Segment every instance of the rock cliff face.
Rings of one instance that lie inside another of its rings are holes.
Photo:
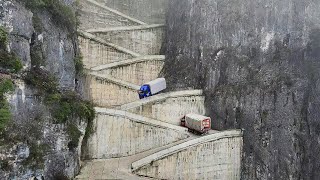
[[[320,62],[320,10],[320,1],[306,0],[284,0],[280,1],[268,0],[247,0],[243,1],[233,0],[187,0],[183,2],[179,0],[172,0],[169,4],[167,19],[166,62],[163,72],[168,80],[170,89],[200,88],[205,89],[207,114],[211,116],[213,123],[212,128],[220,130],[234,128],[244,128],[244,152],[242,170],[242,179],[319,179],[320,157],[319,153],[320,149],[320,118],[320,82],[319,78]]]
[[[52,118],[46,105],[42,103],[38,94],[38,90],[26,85],[19,77],[14,80],[16,87],[15,91],[7,97],[12,111],[13,119],[7,130],[4,138],[8,141],[5,145],[0,145],[0,179],[28,179],[32,177],[42,176],[46,179],[53,179],[67,177],[72,177],[79,172],[79,148],[71,150],[67,147],[70,139],[66,131],[66,126],[52,123]],[[0,26],[4,27],[8,32],[9,41],[8,46],[9,51],[14,52],[22,61],[24,66],[24,70],[30,70],[35,63],[51,73],[56,77],[60,89],[73,91],[75,88],[75,70],[74,59],[78,50],[77,45],[76,36],[71,34],[65,26],[58,26],[53,21],[53,15],[44,10],[37,12],[37,16],[24,6],[22,1],[4,0],[0,0]],[[78,122],[78,128],[83,131],[86,125]],[[73,1],[67,0],[63,2],[70,6]],[[33,62],[38,59],[34,57],[41,59],[41,62]]]

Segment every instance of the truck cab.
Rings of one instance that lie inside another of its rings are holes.
[[[185,118],[187,117],[184,116],[180,118],[180,126],[185,127],[186,127]]]
[[[148,97],[152,95],[151,92],[150,86],[148,85],[143,85],[142,87],[141,85],[139,92],[138,90],[139,96],[139,98],[142,99]]]

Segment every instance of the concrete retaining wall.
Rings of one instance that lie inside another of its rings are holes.
[[[152,97],[128,104],[122,106],[121,109],[137,114],[147,117],[156,119],[165,122],[175,125],[180,125],[180,117],[188,113],[195,113],[205,115],[204,98],[201,90],[190,90],[188,91],[182,91],[166,93],[156,95]]]
[[[157,78],[163,66],[164,62],[164,56],[144,56],[132,59],[131,59],[124,61],[112,63],[106,65],[98,66],[94,68],[92,68],[92,70],[97,72],[97,73],[105,75],[109,75],[113,77],[133,84],[140,85],[146,82],[148,82]]]
[[[139,98],[137,91],[140,87],[129,83],[123,82],[119,80],[111,78],[112,77],[103,76],[96,74],[92,73],[88,75],[87,75],[85,79],[85,82],[84,97],[89,100],[92,100],[95,105],[101,107],[112,107],[117,106],[138,100]]]
[[[238,130],[233,130],[231,131],[227,131],[221,132],[196,139],[186,142],[151,155],[132,164],[132,168],[133,172],[139,175],[144,176],[161,179],[203,179],[226,180],[240,180],[240,172],[242,152],[242,132]]]
[[[103,28],[108,27],[127,26],[139,25],[143,24],[139,22],[131,19],[125,15],[111,9],[107,7],[102,4],[100,4],[93,0],[81,0],[80,2],[82,7],[80,11],[81,16],[80,17],[81,24],[80,28],[84,30],[92,28]]]
[[[155,55],[160,54],[161,45],[163,40],[164,26],[160,25],[156,25],[154,26],[148,26],[140,28],[138,27],[132,27],[132,29],[128,28],[124,30],[120,29],[118,30],[113,28],[111,29],[107,29],[103,30],[99,29],[96,31],[89,30],[89,32],[107,41],[121,46],[131,50],[132,51],[145,55]]]
[[[96,108],[97,116],[94,122],[94,126],[95,132],[88,141],[88,152],[87,157],[90,159],[96,159],[128,156],[136,154],[144,151],[163,146],[188,137],[184,128],[175,127],[169,124],[163,123],[143,117],[122,111],[111,110],[100,108]]]
[[[96,40],[88,38],[88,37],[79,36],[79,43],[83,58],[83,62],[86,68],[90,68],[103,64],[105,64],[131,58],[135,56],[127,52],[121,51],[118,49],[114,47],[108,45],[100,41],[100,42]]]
[[[110,7],[118,10],[123,13],[124,13],[141,20],[149,24],[160,23],[165,23],[165,17],[168,4],[168,0],[98,0],[101,4],[105,4]]]

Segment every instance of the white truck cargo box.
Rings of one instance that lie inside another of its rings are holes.
[[[152,95],[153,95],[165,89],[166,89],[166,82],[165,78],[160,78],[156,79],[146,84],[150,86],[150,90]]]

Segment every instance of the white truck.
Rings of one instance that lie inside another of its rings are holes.
[[[147,83],[146,83],[140,87],[140,90],[138,91],[140,99],[154,95],[165,89],[166,89],[166,82],[165,78],[159,78],[157,79],[156,79]]]
[[[203,134],[208,132],[211,128],[211,118],[209,117],[204,116],[196,114],[190,113],[191,114],[186,114],[185,116],[181,118],[181,126],[187,127],[189,132],[190,131],[199,134]]]

